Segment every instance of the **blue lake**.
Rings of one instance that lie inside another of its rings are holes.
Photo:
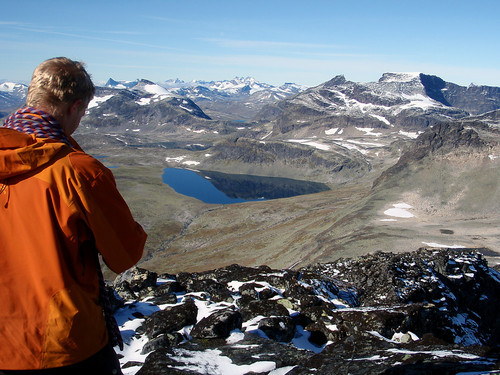
[[[228,174],[210,171],[195,171],[186,169],[172,168],[166,168],[162,176],[163,182],[167,184],[177,192],[184,195],[196,198],[206,203],[219,204],[228,204],[281,198],[313,193],[324,191],[329,189],[326,185],[319,183],[291,179],[248,175]]]

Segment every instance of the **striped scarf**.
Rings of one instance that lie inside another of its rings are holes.
[[[59,122],[49,114],[41,110],[30,107],[23,107],[8,117],[4,122],[3,127],[15,130],[28,134],[32,134],[39,138],[47,138],[59,141],[71,146],[72,146],[70,140],[64,132]]]

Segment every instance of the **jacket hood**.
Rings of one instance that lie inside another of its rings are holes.
[[[23,174],[38,168],[50,162],[61,150],[70,148],[65,144],[46,139],[41,139],[34,136],[10,129],[0,128],[0,180]]]

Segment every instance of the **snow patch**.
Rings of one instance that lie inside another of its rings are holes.
[[[407,104],[400,107],[401,110],[411,108],[420,108],[425,110],[431,107],[442,106],[442,104],[428,97],[421,94],[411,95],[402,94],[403,97],[411,102]]]
[[[288,140],[288,142],[304,144],[321,150],[329,150],[330,148],[330,146],[317,142],[305,139],[299,139],[295,140]]]
[[[333,128],[331,129],[325,130],[325,134],[328,135],[335,135],[339,129],[340,128]]]
[[[375,118],[388,125],[391,125],[389,121],[390,120],[388,120],[384,117],[379,115],[371,114],[369,115],[374,118]]]
[[[168,162],[175,162],[179,163],[180,162],[186,158],[186,156],[179,156],[177,157],[166,157],[165,161]]]
[[[373,132],[374,130],[374,128],[360,128],[356,127],[357,130],[363,132],[365,132],[365,135],[369,136],[373,136],[378,137],[382,135],[382,133],[377,133]],[[374,117],[380,117],[382,116],[378,116],[372,115]],[[389,122],[386,119],[387,123]]]
[[[88,106],[87,109],[98,107],[100,104],[105,102],[114,96],[115,95],[105,95],[107,96],[99,97],[95,97],[90,101]]]
[[[401,130],[400,129],[399,134],[408,137],[412,139],[416,139],[421,133],[422,132],[405,132]]]
[[[363,146],[376,147],[382,147],[386,146],[384,144],[369,142],[364,142],[353,140],[347,140],[347,142]]]
[[[466,248],[465,246],[457,245],[448,245],[436,243],[421,242],[424,244],[431,247],[442,248],[452,248],[457,249]]]
[[[399,203],[393,205],[393,208],[391,208],[385,211],[384,212],[385,215],[394,217],[403,218],[410,218],[415,216],[410,212],[408,210],[413,208],[412,206],[405,203]]]
[[[149,93],[156,95],[166,95],[171,96],[171,94],[167,90],[160,86],[155,84],[148,84],[144,86],[144,90]]]
[[[152,99],[153,98],[142,98],[139,100],[134,102],[136,103],[143,106],[145,105],[149,105],[151,103]]]

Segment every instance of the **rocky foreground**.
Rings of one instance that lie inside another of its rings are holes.
[[[295,374],[425,374],[488,373],[500,369],[499,349],[500,345],[500,274],[488,265],[482,254],[475,250],[421,249],[412,253],[379,253],[356,259],[342,259],[332,263],[316,265],[298,270],[274,270],[267,267],[249,268],[235,265],[201,273],[180,273],[176,275],[159,275],[136,267],[115,279],[116,316],[125,341],[125,349],[119,352],[124,374]]]

